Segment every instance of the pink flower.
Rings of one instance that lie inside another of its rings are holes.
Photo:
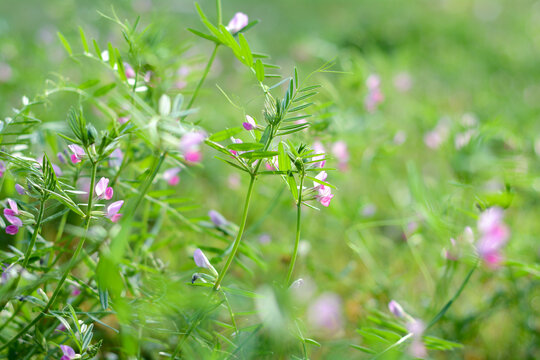
[[[19,227],[15,225],[9,225],[5,228],[5,232],[10,235],[14,235],[18,233]]]
[[[176,168],[172,168],[167,170],[163,172],[163,178],[170,186],[174,186],[178,185],[180,179],[178,175],[179,171],[180,173],[181,168],[177,167]]]
[[[397,90],[401,92],[406,92],[410,90],[412,86],[412,78],[410,74],[406,72],[401,72],[394,77],[394,85]]]
[[[445,117],[439,122],[434,129],[426,133],[424,137],[424,142],[428,147],[432,149],[436,149],[447,139],[449,131],[449,126],[448,121]]]
[[[330,203],[331,199],[335,196],[331,193],[331,188],[322,184],[315,182],[314,183],[314,189],[318,191],[316,198],[323,206],[328,207]],[[321,171],[315,178],[319,180],[324,182],[325,181],[327,177],[327,173],[325,171]]]
[[[257,127],[255,120],[250,116],[248,115],[246,115],[246,122],[243,122],[243,125],[244,129],[250,131],[256,129]]]
[[[226,27],[227,30],[233,34],[234,34],[240,31],[247,26],[249,22],[248,17],[247,15],[241,12],[237,12],[234,16],[230,21]]]
[[[134,70],[131,66],[130,64],[124,62],[123,64],[124,66],[125,74],[128,79],[135,78],[136,74]]]
[[[244,142],[240,139],[236,139],[238,138],[231,137],[231,141],[235,144],[240,144]],[[242,152],[237,151],[233,150],[230,150],[230,151],[233,155],[237,155]]]
[[[338,160],[339,166],[342,171],[346,169],[350,156],[348,151],[347,144],[343,141],[338,141],[333,144],[332,148],[332,152],[335,158]]]
[[[405,316],[405,313],[403,309],[399,303],[393,300],[391,300],[388,305],[388,307],[391,313],[395,316],[399,318],[401,318]]]
[[[51,164],[54,172],[57,177],[63,176],[62,175],[63,173],[61,169],[58,165],[54,164]]]
[[[325,165],[325,149],[323,145],[320,141],[315,141],[313,145],[314,154],[317,156],[313,156],[312,161],[322,160],[318,163],[314,163],[314,166],[319,166],[317,167],[323,168]]]
[[[423,358],[427,357],[427,351],[425,346],[422,341],[422,338],[425,327],[424,323],[418,319],[411,319],[407,324],[407,330],[413,335],[413,340],[409,348],[409,352],[413,357],[418,358]]]
[[[320,296],[309,306],[307,314],[308,316],[308,321],[313,327],[333,333],[338,331],[342,328],[341,299],[337,294],[331,293],[325,293]]]
[[[375,112],[377,105],[381,103],[384,99],[383,95],[380,88],[380,79],[378,75],[372,74],[366,79],[366,84],[368,89],[368,93],[366,96],[364,103],[367,111],[370,112]]]
[[[60,345],[60,348],[63,354],[63,355],[60,360],[71,360],[76,359],[76,355],[77,356],[74,350],[70,346],[66,345]]]
[[[230,189],[236,189],[240,188],[241,182],[240,175],[237,173],[233,173],[228,176],[228,185]]]
[[[107,178],[102,177],[98,182],[95,187],[95,192],[98,199],[103,199],[110,200],[113,196],[113,191],[112,187],[108,187],[109,179]]]
[[[116,167],[120,167],[123,161],[124,155],[121,149],[117,148],[110,154],[109,158],[109,162],[110,166]]]
[[[6,169],[5,164],[3,161],[0,161],[0,177],[2,177]]]
[[[24,187],[19,184],[15,184],[15,189],[19,195],[23,195],[25,194],[25,190]]]
[[[81,160],[86,154],[84,149],[78,145],[74,144],[67,145],[69,146],[67,147],[72,151],[71,160],[73,164],[79,163]]]
[[[202,153],[198,150],[191,150],[187,152],[184,155],[185,160],[190,163],[197,163],[201,161],[202,159]]]
[[[123,215],[118,213],[125,202],[123,200],[119,200],[119,201],[114,202],[107,207],[107,213],[106,217],[112,221],[113,222],[117,223],[122,216]]]
[[[493,207],[486,210],[480,215],[477,226],[480,233],[480,238],[477,243],[476,246],[479,256],[491,267],[496,267],[502,261],[501,249],[509,239],[509,229],[503,222],[503,210],[497,207]]]
[[[202,157],[200,150],[200,144],[205,140],[206,136],[204,133],[197,131],[193,132],[189,132],[182,136],[179,147],[181,152],[183,152],[186,161],[192,163],[197,163],[201,161]]]
[[[118,117],[117,120],[120,125],[122,125],[126,123],[130,120],[130,117],[129,116],[125,116],[123,117]]]

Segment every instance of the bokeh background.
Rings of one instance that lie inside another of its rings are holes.
[[[342,301],[343,330],[316,354],[321,358],[337,358],[351,350],[344,338],[362,339],[355,331],[369,323],[369,310],[385,311],[388,300],[396,299],[413,315],[428,320],[455,291],[472,264],[473,250],[463,246],[461,259],[450,267],[442,253],[467,225],[475,228],[479,207],[495,205],[507,208],[506,219],[513,235],[504,253],[508,264],[496,270],[481,268],[448,314],[433,331],[434,335],[465,344],[465,348],[448,353],[431,352],[432,357],[479,359],[540,358],[540,290],[539,286],[540,180],[540,1],[463,0],[365,1],[276,0],[270,1],[223,1],[225,20],[239,10],[261,22],[247,34],[252,49],[268,54],[287,77],[297,65],[301,78],[328,61],[334,60],[337,73],[318,75],[314,79],[324,85],[317,103],[316,127],[309,133],[330,151],[337,140],[346,142],[351,159],[328,178],[338,189],[329,209],[305,212],[302,248],[297,274],[311,282],[315,296],[327,292],[337,293]],[[68,58],[55,33],[60,30],[68,39],[78,39],[78,25],[101,43],[123,44],[118,27],[98,13],[111,14],[111,4],[121,19],[134,20],[138,15],[157,45],[156,58],[167,59],[169,68],[193,67],[190,73],[180,80],[175,72],[167,84],[184,88],[187,94],[194,88],[201,62],[211,53],[211,45],[200,41],[185,28],[202,29],[192,1],[127,1],[5,0],[0,3],[0,115],[5,118],[24,95],[42,92],[46,81],[60,74],[78,80],[80,67]],[[266,266],[255,266],[251,272],[234,269],[233,274],[253,284],[272,283],[276,273],[285,273],[293,241],[294,207],[283,183],[263,181],[257,190],[246,237],[264,258]],[[228,53],[222,52],[203,89],[205,100],[200,102],[197,117],[210,132],[241,123],[241,113],[229,104],[214,84],[218,84],[258,118],[262,99],[253,97],[254,84]],[[212,157],[212,150],[206,149],[204,167],[183,175],[178,192],[195,200],[189,215],[203,219],[209,209],[216,209],[232,221],[237,221],[245,182]],[[192,264],[181,240],[172,232],[168,249],[160,249],[160,256],[175,269],[191,272]],[[380,77],[384,100],[372,112],[366,110],[367,78],[374,73]],[[69,105],[53,107],[43,116],[54,121],[64,117]],[[200,4],[213,16],[214,1],[200,0]],[[212,239],[196,239],[198,243],[213,246]],[[338,168],[337,158],[329,163]],[[363,356],[360,351],[346,356]]]

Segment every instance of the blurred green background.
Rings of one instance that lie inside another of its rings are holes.
[[[318,293],[331,290],[341,296],[347,321],[345,336],[354,337],[354,329],[367,323],[367,309],[374,308],[384,311],[389,298],[399,300],[414,316],[429,318],[455,290],[469,269],[469,255],[455,267],[453,277],[444,277],[445,260],[440,253],[468,225],[474,228],[478,204],[508,206],[507,221],[513,233],[505,255],[512,263],[496,272],[485,268],[477,273],[460,299],[434,332],[439,336],[465,344],[465,349],[448,354],[436,353],[432,356],[477,359],[540,358],[540,291],[538,285],[540,190],[540,77],[540,1],[481,0],[367,1],[278,0],[274,1],[223,1],[225,20],[239,10],[262,21],[246,35],[253,50],[267,53],[287,77],[295,64],[303,77],[329,60],[336,59],[335,69],[344,72],[315,77],[324,87],[318,103],[321,117],[314,118],[318,128],[310,133],[329,149],[337,139],[347,142],[351,158],[346,170],[331,173],[328,180],[339,187],[330,207],[319,212],[306,211],[302,238],[310,247],[300,259],[298,273],[316,283]],[[111,14],[111,2],[120,18],[132,21],[140,14],[142,25],[153,24],[149,31],[160,46],[155,56],[169,61],[170,68],[201,61],[210,55],[212,45],[198,41],[186,28],[202,29],[192,1],[127,1],[5,0],[0,3],[0,114],[5,118],[24,95],[42,92],[45,81],[58,73],[78,79],[80,67],[67,57],[55,33],[60,30],[69,39],[78,39],[78,25],[103,44],[108,40],[121,47],[122,39],[117,27],[98,13]],[[269,267],[248,275],[237,269],[233,273],[256,284],[271,283],[277,272],[284,273],[293,241],[294,207],[281,182],[264,181],[257,190],[246,241],[257,243],[260,234],[271,234],[272,243],[258,245]],[[231,54],[222,52],[203,90],[207,100],[198,101],[201,124],[212,131],[241,123],[241,113],[230,106],[215,86],[216,82],[258,118],[262,99],[252,98],[253,86],[242,68],[233,62]],[[229,188],[229,170],[214,160],[208,149],[203,169],[194,170],[196,176],[183,175],[180,193],[205,201],[192,213],[202,217],[213,207],[235,222],[240,217],[238,205],[244,190]],[[366,79],[371,73],[380,75],[384,101],[373,114],[365,111]],[[160,255],[185,272],[192,268],[187,251],[179,258],[174,247]],[[445,129],[444,139],[436,150],[425,146],[424,137],[439,124]],[[456,146],[456,140],[473,122],[474,133],[466,146]],[[345,344],[323,349],[318,356],[339,358]],[[52,108],[45,118],[65,117],[65,108]],[[214,1],[200,0],[201,6],[213,16]],[[394,85],[402,76],[410,80],[410,90]],[[194,88],[195,75],[187,84],[186,93]]]

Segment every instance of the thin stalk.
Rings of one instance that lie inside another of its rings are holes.
[[[192,109],[191,108],[194,102],[197,97],[200,90],[206,78],[215,59],[219,45],[219,44],[216,43],[210,58],[209,57],[208,63],[207,63],[202,76],[194,91],[194,92],[187,106],[186,110]],[[183,119],[187,116],[185,116],[181,119]]]
[[[479,261],[477,260],[472,268],[466,276],[462,283],[454,295],[437,314],[430,322],[426,328],[426,330],[430,328],[438,321],[444,316],[451,306],[460,295],[469,281],[479,264]]]
[[[31,253],[40,230],[41,224],[43,217],[45,206],[44,207],[45,201],[43,197],[40,202],[40,207],[37,220],[36,221],[36,226],[34,227],[34,231],[32,235],[30,243],[25,253],[25,257],[22,266],[25,270],[27,266],[30,258]]]
[[[302,188],[303,188],[304,176],[302,175],[300,182],[298,199],[297,204],[296,232],[295,244],[294,246],[293,255],[292,255],[287,276],[286,285],[287,287],[290,286],[295,264],[297,257],[299,245],[300,238],[301,224]]]
[[[244,207],[242,218],[238,232],[234,242],[233,247],[227,259],[226,263],[224,267],[220,273],[216,282],[214,286],[214,290],[219,290],[222,281],[226,273],[232,262],[240,244],[243,233],[245,228],[248,212],[250,202],[254,186],[255,179],[256,179],[255,175],[252,175],[250,181],[247,192]]]
[[[222,11],[221,0],[216,0],[217,19],[218,25],[221,25],[222,23]]]
[[[86,239],[90,223],[93,200],[95,181],[97,170],[97,162],[92,162],[91,182],[90,184],[88,205],[85,220],[85,231],[83,236],[80,240],[76,249],[70,261],[68,266],[64,272],[53,294],[41,312],[29,323],[20,331],[6,343],[0,347],[0,352],[6,348],[12,343],[25,334],[43,317],[54,304],[61,290],[63,284],[67,278],[72,268],[77,264],[77,260],[83,247],[84,243]]]

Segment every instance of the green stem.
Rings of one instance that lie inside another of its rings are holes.
[[[217,18],[218,26],[222,24],[222,11],[221,0],[216,0],[216,2]]]
[[[210,58],[205,68],[202,76],[194,91],[193,95],[190,100],[190,101],[187,106],[186,110],[191,109],[192,106],[194,102],[197,97],[200,90],[206,78],[215,59],[219,45],[219,44],[216,43]],[[183,117],[181,118],[184,119],[187,115]]]
[[[437,314],[431,321],[426,328],[426,330],[430,328],[438,321],[442,318],[449,309],[454,302],[460,295],[469,281],[479,264],[479,263],[478,259],[475,264],[471,270],[469,272],[460,286],[458,290],[454,295]]]
[[[214,290],[219,290],[220,285],[226,273],[232,262],[240,244],[243,233],[245,228],[248,212],[250,202],[254,186],[255,179],[257,178],[252,174],[247,192],[242,218],[238,232],[234,242],[233,247],[227,259],[226,263],[219,276],[214,286]]]
[[[44,207],[45,201],[44,197],[43,199],[42,197],[40,204],[40,208],[38,216],[34,230],[30,243],[25,253],[25,257],[22,266],[25,270],[27,266],[30,258],[31,253],[40,230],[41,224],[43,217],[45,206]]]
[[[87,213],[85,219],[85,231],[83,236],[80,240],[76,249],[70,261],[68,266],[65,270],[53,294],[41,312],[28,324],[4,345],[0,346],[0,352],[6,348],[12,343],[25,334],[43,317],[54,304],[62,288],[63,284],[67,278],[72,268],[77,264],[77,260],[83,247],[84,243],[86,239],[90,223],[94,189],[97,170],[97,162],[92,162],[91,182],[90,185]]]
[[[294,247],[293,254],[291,259],[287,276],[286,285],[287,287],[291,285],[291,280],[298,252],[300,238],[301,224],[301,217],[302,195],[302,190],[303,186],[304,176],[302,176],[300,182],[299,192],[297,204],[296,232],[295,244]]]

